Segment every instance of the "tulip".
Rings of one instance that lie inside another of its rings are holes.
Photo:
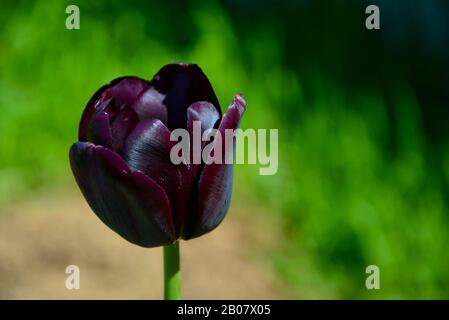
[[[178,238],[186,240],[198,237],[216,228],[224,218],[229,207],[232,190],[233,164],[202,163],[198,164],[173,164],[170,159],[170,150],[176,142],[170,140],[170,132],[182,127],[190,132],[194,121],[200,121],[202,131],[213,128],[222,133],[227,129],[237,129],[245,108],[245,101],[241,95],[236,95],[225,114],[222,114],[218,100],[207,77],[197,65],[180,63],[166,65],[149,81],[133,76],[118,78],[98,90],[89,101],[82,115],[79,127],[78,141],[70,148],[70,164],[77,183],[92,210],[111,229],[130,242],[143,247],[176,246]],[[168,251],[167,259],[172,259]]]

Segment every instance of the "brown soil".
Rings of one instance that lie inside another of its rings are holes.
[[[162,297],[162,248],[144,249],[128,243],[106,227],[91,211],[78,191],[62,192],[47,194],[2,208],[0,214],[0,298],[7,299],[158,299]],[[182,266],[182,296],[187,299],[273,299],[282,298],[281,289],[270,267],[269,256],[278,241],[277,232],[272,228],[276,224],[269,220],[266,214],[256,217],[254,208],[249,205],[236,205],[235,200],[228,216],[219,228],[207,235],[195,240],[181,242]],[[80,267],[80,290],[68,290],[65,286],[66,277],[65,268],[72,264]]]

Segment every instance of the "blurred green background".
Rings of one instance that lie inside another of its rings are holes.
[[[17,1],[3,0],[0,5],[0,205],[6,207],[43,190],[74,184],[68,165],[68,148],[76,140],[79,117],[88,99],[101,85],[118,76],[135,75],[148,79],[164,64],[177,61],[198,63],[208,76],[224,109],[237,91],[244,93],[248,104],[242,128],[279,128],[279,172],[273,176],[258,176],[258,166],[236,166],[234,201],[251,200],[267,213],[253,214],[252,219],[264,219],[275,214],[283,236],[281,245],[266,257],[287,298],[347,298],[366,299],[389,298],[449,298],[449,2],[441,0],[393,1],[285,1],[250,0],[153,2],[149,1],[77,1],[81,14],[81,30],[66,30],[65,25],[65,8],[71,1]],[[381,31],[368,31],[365,27],[365,7],[369,4],[380,5]],[[365,267],[371,264],[379,265],[381,273],[381,290],[365,289]]]

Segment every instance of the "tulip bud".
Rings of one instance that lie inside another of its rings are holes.
[[[225,216],[229,207],[232,190],[233,164],[203,162],[199,164],[173,163],[170,158],[170,151],[176,142],[170,140],[170,134],[174,129],[184,128],[191,134],[194,121],[200,121],[202,131],[214,128],[223,134],[226,129],[237,129],[245,108],[245,102],[242,96],[236,95],[226,113],[222,115],[219,103],[208,79],[197,65],[179,63],[166,65],[149,81],[134,77],[124,77],[116,79],[99,89],[88,102],[80,121],[78,142],[74,143],[70,150],[70,164],[76,180],[91,209],[106,225],[130,242],[145,247],[167,246],[180,238],[186,240],[203,235],[218,226]],[[201,144],[200,153],[207,144]],[[199,159],[202,155],[190,155]]]

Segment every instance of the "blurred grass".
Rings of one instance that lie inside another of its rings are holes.
[[[317,39],[326,29],[303,30],[305,44],[292,48],[291,32],[301,33],[294,28],[282,29],[281,20],[261,14],[263,23],[240,17],[245,8],[236,13],[233,1],[224,3],[196,1],[177,5],[138,1],[131,4],[116,1],[80,2],[81,29],[73,32],[65,29],[65,2],[6,1],[1,3],[0,48],[0,151],[0,205],[19,200],[27,194],[73,182],[68,165],[68,148],[76,140],[78,121],[86,102],[97,88],[115,77],[132,74],[149,79],[164,64],[175,61],[197,62],[210,78],[224,110],[236,92],[245,93],[248,106],[242,125],[246,128],[279,128],[279,173],[274,176],[258,176],[258,166],[241,165],[236,168],[235,189],[239,199],[247,198],[282,215],[282,226],[286,239],[283,249],[272,254],[272,264],[288,286],[291,297],[322,298],[449,298],[448,219],[449,147],[447,134],[438,136],[438,144],[428,134],[423,121],[431,114],[407,77],[387,54],[380,61],[387,64],[379,70],[387,74],[387,91],[378,86],[342,82],[339,74],[352,70],[358,75],[364,58],[358,55],[363,35],[354,31],[352,39],[342,43],[330,37],[327,47]],[[381,291],[365,290],[365,266],[377,264],[381,271]],[[304,19],[307,6],[299,8]],[[369,72],[358,76],[364,80],[370,76]],[[263,11],[265,0],[257,10]]]

